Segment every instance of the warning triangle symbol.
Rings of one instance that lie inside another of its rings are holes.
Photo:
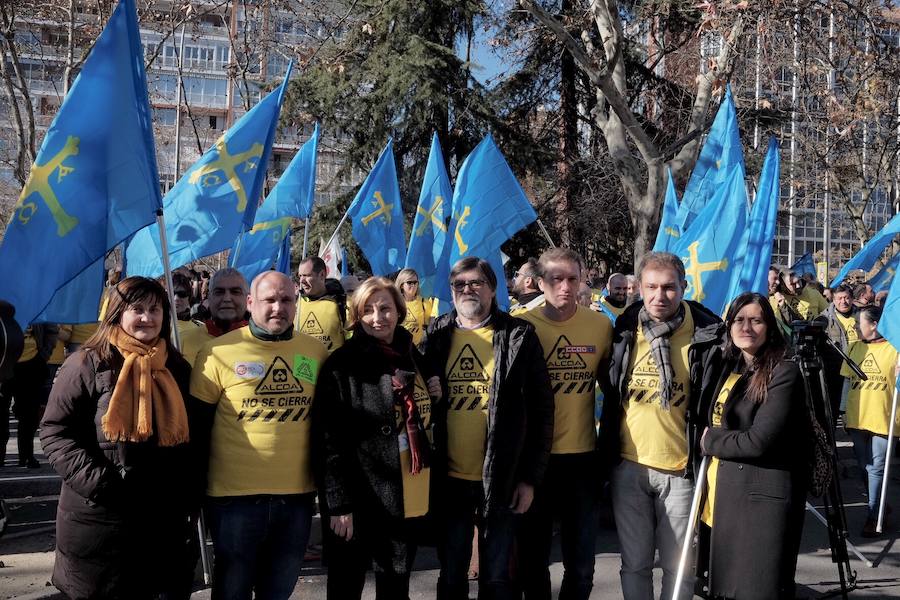
[[[561,335],[547,357],[547,369],[572,369],[587,368],[586,364],[579,354],[570,351],[569,348],[573,346],[571,342],[565,335]]]
[[[276,394],[296,394],[303,393],[304,389],[299,380],[295,377],[287,363],[280,357],[275,357],[262,380],[255,388],[255,393],[259,395]]]
[[[301,332],[310,335],[321,335],[325,333],[317,318],[314,312],[309,312],[300,329]]]
[[[881,375],[881,370],[878,365],[877,361],[871,352],[866,355],[866,356],[860,364],[861,370],[868,375]]]
[[[470,344],[465,344],[457,356],[449,370],[448,377],[448,382],[482,381],[486,381],[484,370],[484,366],[472,348]]]

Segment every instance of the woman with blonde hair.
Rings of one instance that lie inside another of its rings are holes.
[[[170,342],[171,312],[166,293],[160,283],[144,277],[129,277],[110,288],[108,309],[96,332],[62,365],[51,392],[40,435],[44,451],[63,482],[57,510],[56,553],[52,584],[72,598],[190,598],[193,570],[190,516],[199,506],[199,490],[190,465],[197,464],[189,452],[189,430],[186,406],[190,367]]]
[[[323,455],[317,460],[323,522],[337,538],[328,548],[327,597],[331,600],[360,599],[367,569],[374,564],[377,600],[407,599],[409,577],[416,550],[416,531],[423,527],[422,518],[428,514],[431,442],[430,431],[432,397],[441,397],[440,380],[428,371],[422,356],[413,344],[411,334],[400,326],[407,309],[399,290],[387,279],[375,276],[362,283],[351,298],[349,326],[354,335],[328,358],[322,369],[316,393],[314,428]]]
[[[396,280],[396,286],[402,295],[406,305],[406,315],[401,324],[406,330],[412,334],[414,345],[421,347],[427,328],[431,320],[434,303],[434,298],[422,298],[420,291],[420,280],[416,270],[409,268],[404,268],[398,274]]]

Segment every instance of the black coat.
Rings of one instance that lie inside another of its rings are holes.
[[[495,369],[489,394],[487,443],[482,480],[484,488],[485,513],[497,507],[508,507],[516,486],[522,482],[538,487],[543,482],[553,438],[554,398],[542,347],[532,325],[496,309],[491,317],[493,352]],[[445,384],[442,400],[433,406],[435,457],[432,468],[433,482],[432,497],[438,500],[443,497],[442,484],[446,480],[447,462],[447,432],[448,392]],[[426,344],[426,357],[435,372],[445,373],[456,323],[455,309],[432,322]]]
[[[749,376],[745,374],[730,392],[723,410],[721,427],[708,429],[702,443],[705,453],[719,458],[711,538],[708,542],[710,562],[710,588],[712,594],[738,600],[794,598],[794,576],[804,516],[808,459],[811,439],[802,378],[798,366],[789,360],[784,360],[775,368],[764,403],[753,402],[745,395]],[[716,398],[734,363],[724,368],[716,388]]]
[[[191,530],[188,516],[199,506],[199,500],[192,492],[190,443],[166,448],[158,447],[154,438],[142,443],[115,443],[107,440],[101,426],[118,374],[117,366],[102,362],[94,351],[79,350],[62,364],[50,396],[40,431],[41,444],[51,464],[63,480],[57,515],[57,547],[52,583],[71,598],[141,598],[156,590],[190,589],[193,564],[189,564]],[[186,401],[188,397],[190,367],[179,353],[169,352],[167,364]]]
[[[721,319],[702,305],[692,301],[686,301],[694,323],[694,332],[688,352],[690,387],[689,405],[686,415],[686,435],[689,458],[685,472],[685,477],[692,477],[700,462],[698,448],[699,436],[708,421],[706,413],[710,404],[715,381],[720,372],[720,347],[724,339],[725,326]],[[642,303],[637,302],[630,305],[615,321],[608,377],[601,380],[604,397],[598,448],[604,473],[608,474],[621,460],[621,438],[620,431],[623,399],[627,397],[631,374],[629,370]]]

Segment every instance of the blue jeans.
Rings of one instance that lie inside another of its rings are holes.
[[[646,600],[654,598],[652,573],[655,551],[659,550],[659,563],[663,570],[661,599],[672,598],[683,539],[686,535],[693,492],[693,482],[678,474],[651,468],[624,459],[614,470],[612,476],[612,497],[615,521],[620,544],[622,565],[620,573],[624,600]],[[689,571],[685,575],[680,598],[692,598],[695,578]]]
[[[438,551],[441,565],[437,594],[437,600],[468,600],[468,571],[471,557],[474,528],[477,523],[479,534],[479,600],[504,600],[513,598],[510,571],[511,550],[515,534],[515,516],[507,507],[492,507],[488,515],[484,515],[484,494],[482,482],[467,481],[450,477],[446,485],[446,494],[440,501],[445,508],[441,512],[441,527]]]
[[[598,503],[599,481],[595,453],[551,454],[544,483],[536,490],[533,504],[521,521],[518,534],[519,570],[523,595],[528,600],[549,600],[551,596],[549,565],[554,514],[560,518],[560,538],[564,569],[564,573],[559,595],[560,600],[588,600],[592,589],[595,560],[595,544],[598,527]]]
[[[314,493],[298,495],[269,495],[218,497],[208,498],[209,512],[215,555],[212,595],[213,600],[250,600],[254,591],[256,600],[285,600],[289,598],[299,577],[309,536],[314,506]]]
[[[860,467],[864,469],[866,474],[863,478],[863,483],[867,486],[868,496],[868,518],[877,519],[880,497],[885,465],[885,461],[888,441],[886,436],[877,435],[867,431],[855,429],[846,429],[853,443],[854,452]]]

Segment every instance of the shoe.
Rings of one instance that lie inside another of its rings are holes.
[[[19,459],[19,467],[26,467],[30,469],[37,469],[41,467],[40,463],[33,457],[26,459]]]
[[[860,534],[862,538],[875,538],[880,537],[881,534],[877,533],[876,529],[877,525],[876,519],[868,518],[865,523],[863,528]]]

